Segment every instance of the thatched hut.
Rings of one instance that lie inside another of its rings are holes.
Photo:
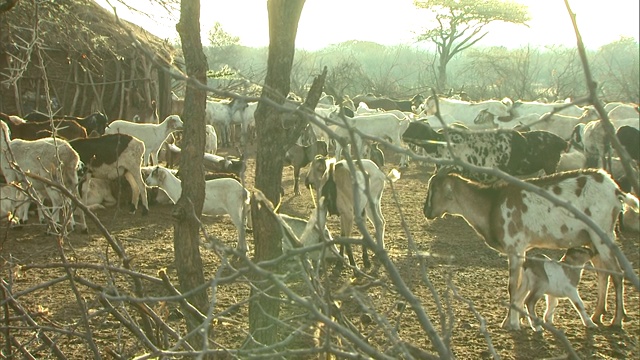
[[[58,114],[83,116],[97,110],[105,112],[110,119],[132,119],[137,114],[146,122],[157,102],[157,109],[161,119],[170,111],[171,91],[171,78],[148,58],[144,52],[152,53],[162,63],[171,64],[174,50],[170,44],[135,25],[124,21],[118,24],[114,15],[91,0],[66,0],[46,1],[20,0],[12,9],[0,14],[0,112],[22,115],[33,110],[47,112],[48,102]],[[136,37],[143,49],[135,46],[131,36]]]

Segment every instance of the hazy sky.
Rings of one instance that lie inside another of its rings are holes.
[[[416,35],[428,25],[429,13],[415,8],[412,0],[307,0],[301,16],[296,43],[296,47],[312,50],[349,40],[365,40],[387,45],[398,44],[415,44]],[[521,47],[528,44],[535,46],[558,44],[574,47],[576,43],[574,32],[563,0],[516,0],[528,6],[532,19],[527,26],[500,23],[491,24],[487,29],[491,32],[479,44],[489,46]],[[569,0],[573,11],[577,16],[578,25],[587,48],[596,48],[625,36],[639,38],[640,26],[640,0]],[[220,22],[224,30],[240,38],[241,44],[254,47],[268,46],[268,21],[265,0],[201,0],[201,23],[203,30],[203,41],[206,41],[206,34],[216,21]],[[153,20],[129,14],[123,8],[117,11],[121,17],[143,26],[162,38],[178,38],[175,28],[178,16],[171,18],[162,10],[153,10]],[[148,8],[148,0],[128,0],[128,4],[135,7]]]

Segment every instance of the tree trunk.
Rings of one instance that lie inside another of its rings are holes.
[[[268,0],[267,5],[268,11],[270,40],[266,79],[261,97],[283,104],[290,89],[290,76],[295,50],[295,41],[299,19],[305,0]],[[278,110],[261,101],[256,111],[257,147],[255,185],[272,203],[277,204],[280,199],[280,193],[284,154],[288,147],[287,140],[291,135],[283,127]],[[252,300],[249,307],[250,340],[248,344],[251,347],[267,346],[276,342],[278,338],[278,326],[273,320],[279,318],[279,292],[276,288],[265,290],[271,285],[263,278],[254,276],[256,289],[252,288],[251,295]],[[255,249],[255,262],[270,259],[281,255],[281,232],[276,223],[269,219],[266,211],[258,211],[254,201],[252,209]],[[295,125],[291,123],[292,127],[286,127],[295,131]]]
[[[175,263],[181,291],[186,292],[204,283],[204,277],[201,257],[199,251],[199,220],[202,210],[205,192],[204,170],[203,166],[205,115],[206,91],[187,85],[185,96],[184,119],[182,154],[180,168],[182,175],[182,194],[175,207],[173,214],[176,220],[174,228],[174,243]],[[187,74],[190,78],[206,84],[206,73],[208,68],[202,45],[200,34],[200,0],[181,0],[180,20],[176,27],[181,39]],[[188,301],[202,312],[206,312],[209,301],[205,290],[189,297]],[[188,311],[183,311],[186,317],[189,332],[199,325],[195,318],[190,317]],[[202,346],[203,342],[195,336],[190,343],[195,346]]]
[[[447,89],[447,68],[448,60],[446,57],[446,55],[440,54],[439,58],[438,73],[437,86],[438,84],[438,92],[441,93],[445,93]]]

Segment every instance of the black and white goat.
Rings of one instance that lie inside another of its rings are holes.
[[[92,177],[111,180],[124,176],[132,189],[131,212],[133,213],[137,210],[139,200],[142,201],[143,207],[142,214],[146,215],[148,211],[148,204],[146,188],[141,174],[142,158],[145,151],[144,143],[130,135],[122,134],[110,134],[95,138],[77,139],[70,142],[71,146],[76,150],[87,169],[87,180]]]
[[[527,258],[523,265],[523,273],[522,280],[514,296],[517,305],[524,304],[529,315],[529,321],[532,328],[538,332],[542,330],[540,325],[535,326],[531,315],[537,317],[535,306],[541,298],[546,296],[546,309],[544,315],[544,321],[552,324],[555,309],[560,298],[568,298],[580,316],[583,323],[586,327],[593,328],[598,327],[588,316],[577,288],[581,278],[584,265],[594,256],[590,248],[576,247],[567,250],[560,262],[555,262],[545,255],[541,254],[531,258]]]
[[[492,185],[484,185],[441,170],[430,178],[423,211],[426,219],[433,219],[447,213],[462,216],[484,239],[488,246],[508,256],[510,304],[517,306],[515,294],[522,277],[522,267],[526,251],[532,248],[567,248],[579,246],[590,246],[596,254],[592,259],[594,265],[598,270],[598,300],[592,320],[598,324],[605,311],[609,275],[612,277],[616,295],[616,311],[612,324],[620,327],[625,314],[623,295],[623,280],[620,267],[614,253],[593,229],[567,211],[536,194],[509,183],[499,182]],[[638,199],[632,195],[623,193],[609,175],[602,170],[577,170],[528,180],[528,182],[541,188],[569,203],[589,217],[613,240],[615,223],[624,203],[638,209]],[[501,326],[519,330],[519,315],[511,308]]]
[[[220,178],[206,181],[205,190],[205,198],[202,213],[208,215],[229,215],[233,223],[239,232],[245,227],[246,223],[249,218],[250,202],[249,192],[236,180],[231,178]],[[157,186],[163,189],[175,203],[180,198],[182,190],[181,181],[173,174],[171,170],[157,165],[145,181],[150,186]],[[245,237],[239,237],[239,241],[237,246],[237,250],[245,252],[248,250]]]
[[[359,170],[359,165],[355,164],[356,172],[352,175],[346,160],[338,161],[334,158],[329,158],[321,156],[317,156],[311,164],[305,182],[306,187],[314,186],[318,200],[323,196],[326,200],[326,207],[329,215],[338,215],[340,219],[342,237],[351,237],[354,219],[356,214],[366,214],[367,219],[376,227],[375,237],[378,245],[384,249],[384,241],[385,221],[381,208],[382,194],[387,181],[394,182],[400,178],[400,173],[393,168],[387,176],[371,160],[363,159],[361,164],[364,169],[364,173]],[[363,246],[363,263],[366,268],[370,266],[367,248]],[[347,254],[351,265],[356,266],[351,247],[346,244]],[[368,181],[372,204],[369,204],[365,186]],[[353,183],[357,184],[357,193],[354,193]],[[341,255],[343,255],[345,246],[341,246]]]
[[[553,133],[540,130],[521,133],[510,129],[483,130],[475,131],[451,127],[447,130],[451,143],[451,151],[464,162],[473,165],[498,169],[515,176],[528,176],[544,170],[548,174],[554,172],[562,154],[568,146],[568,142]],[[403,135],[403,140],[422,148],[429,154],[435,158],[448,160],[452,158],[446,143],[446,134],[436,131],[427,123],[416,121],[411,123]],[[471,172],[461,167],[456,167],[457,171],[470,179],[487,182],[495,180],[492,176],[482,173]]]

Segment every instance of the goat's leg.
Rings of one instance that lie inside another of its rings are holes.
[[[514,301],[514,296],[521,281],[523,269],[522,269],[524,253],[515,252],[508,255],[509,276],[508,283],[509,303],[509,307],[507,315],[501,325],[504,329],[520,330],[519,313],[511,308],[513,305],[517,305]]]
[[[294,195],[301,195],[301,193],[299,187],[300,167],[299,167],[296,165],[294,165]]]
[[[626,319],[626,312],[624,308],[624,285],[622,276],[618,274],[622,272],[616,260],[609,251],[600,251],[592,260],[593,264],[596,269],[604,269],[609,271],[598,271],[598,297],[595,311],[591,318],[596,324],[601,324],[602,316],[606,311],[607,296],[610,276],[613,281],[616,298],[616,308],[614,317],[610,326],[622,327],[622,321]]]
[[[352,213],[348,213],[340,214],[341,230],[341,236],[345,238],[349,238],[351,236],[351,232],[353,224],[353,217]],[[350,244],[341,245],[341,255],[343,255],[345,247],[350,265],[357,269],[357,265],[354,258],[352,248]]]
[[[528,315],[528,319],[531,327],[534,331],[539,332],[542,330],[540,325],[535,325],[534,322],[533,317],[538,317],[536,310],[536,306],[538,301],[545,295],[536,289],[533,289],[527,296],[524,302],[524,306],[526,309]]]
[[[555,310],[559,302],[559,300],[556,296],[547,295],[546,300],[546,307],[544,315],[544,321],[547,323],[553,324],[553,321]]]
[[[140,171],[133,173],[130,171],[126,171],[124,175],[132,190],[132,194],[131,213],[135,213],[137,209],[138,205],[138,201],[141,200],[143,205],[142,215],[148,215],[148,200],[147,195],[146,186],[142,178]]]
[[[586,312],[583,302],[576,288],[575,290],[568,294],[568,297],[571,301],[574,307],[579,314],[583,323],[583,325],[589,328],[593,328],[598,327],[591,319]]]

